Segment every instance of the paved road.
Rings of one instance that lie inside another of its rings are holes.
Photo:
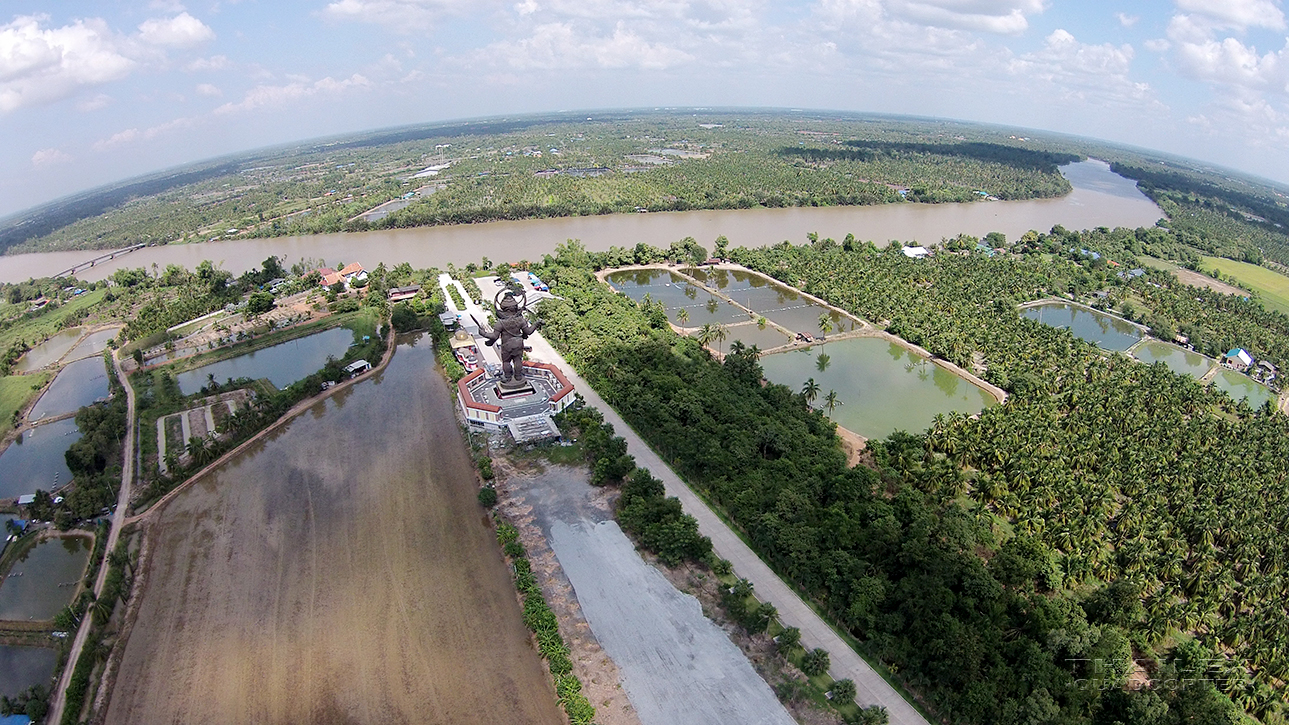
[[[685,511],[697,518],[700,532],[711,539],[716,553],[731,562],[738,575],[751,581],[758,598],[775,604],[782,625],[799,627],[803,645],[810,648],[822,647],[830,653],[831,668],[828,673],[835,679],[851,679],[856,683],[858,703],[863,706],[880,705],[888,710],[891,725],[928,725],[927,720],[852,649],[717,516],[592,388],[575,372],[539,333],[528,338],[534,359],[558,365],[567,375],[586,402],[602,411],[605,418],[628,443],[628,450],[640,466],[647,468],[664,483],[668,494],[679,498]]]
[[[104,552],[104,560],[100,566],[93,590],[96,597],[102,593],[109,568],[106,559],[115,549],[120,533],[126,522],[126,515],[131,496],[134,474],[135,454],[135,401],[134,392],[122,370],[120,360],[114,357],[113,362],[116,376],[123,386],[127,397],[127,431],[124,446],[122,482],[117,504],[111,520],[111,525]],[[54,723],[60,722],[65,704],[66,690],[78,659],[92,626],[92,615],[87,611],[78,630],[55,692],[55,696],[45,722]]]

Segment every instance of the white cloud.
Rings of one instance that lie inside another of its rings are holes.
[[[198,119],[194,117],[180,117],[141,131],[137,128],[130,128],[119,132],[107,138],[94,143],[93,148],[97,151],[106,151],[116,147],[129,144],[143,140],[149,140],[178,129],[189,128],[197,124]]]
[[[1261,27],[1279,31],[1286,27],[1284,14],[1273,0],[1176,0],[1176,8],[1182,12],[1191,13],[1204,18],[1212,27],[1241,30],[1253,27]]]
[[[77,105],[77,110],[84,112],[90,112],[104,108],[110,105],[115,100],[110,96],[103,93],[99,93],[93,97],[80,101]]]
[[[198,58],[190,62],[184,67],[186,71],[193,72],[215,71],[229,68],[232,64],[226,56],[222,55],[215,55],[208,58]]]
[[[221,90],[217,87],[208,83],[202,83],[195,86],[195,90],[200,96],[214,97],[218,97],[223,95]]]
[[[139,39],[145,44],[175,48],[190,48],[207,42],[215,38],[215,33],[210,27],[186,12],[184,12],[172,18],[166,19],[150,19],[139,25]]]
[[[31,159],[32,167],[39,168],[65,163],[71,161],[73,157],[57,148],[46,148],[35,152]]]
[[[1153,39],[1144,40],[1143,45],[1146,49],[1156,53],[1165,53],[1171,48],[1171,44],[1168,40],[1160,38]]]
[[[474,3],[467,0],[335,0],[327,5],[322,12],[323,16],[332,20],[369,22],[385,25],[397,31],[408,32],[432,26],[445,17],[469,12],[480,13],[485,3]]]
[[[515,69],[623,68],[634,67],[652,70],[661,70],[693,60],[693,56],[686,52],[660,43],[651,43],[625,27],[620,21],[609,36],[598,36],[580,33],[569,23],[548,23],[535,27],[531,35],[516,42],[497,43],[484,50],[482,55],[494,58]]]
[[[0,112],[10,112],[19,108],[53,102],[72,95],[83,88],[95,86],[126,77],[137,64],[118,49],[121,42],[101,20],[79,20],[61,27],[42,27],[48,16],[22,16],[0,27]]]
[[[348,78],[337,81],[329,76],[312,83],[297,81],[283,85],[260,85],[248,91],[243,100],[237,103],[227,103],[215,109],[215,114],[226,114],[241,111],[249,111],[260,107],[280,105],[296,100],[316,95],[320,93],[335,94],[357,88],[365,88],[371,85],[367,78],[359,74],[355,74]]]
[[[822,0],[817,8],[822,17],[832,17],[842,22],[859,18],[868,18],[875,21],[900,22],[953,30],[965,30],[998,34],[1019,34],[1029,28],[1028,17],[1043,12],[1046,6],[1045,0]]]
[[[1047,36],[1042,50],[1020,56],[1009,68],[1013,74],[1031,79],[1054,84],[1058,94],[1066,98],[1120,105],[1157,105],[1149,85],[1132,79],[1130,73],[1134,52],[1132,45],[1094,44],[1082,43],[1066,30],[1058,29]]]
[[[1140,16],[1130,15],[1120,12],[1116,13],[1116,17],[1122,26],[1128,28],[1132,27],[1140,20]]]

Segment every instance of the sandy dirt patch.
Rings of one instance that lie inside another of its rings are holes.
[[[487,519],[475,501],[477,480],[456,424],[449,389],[434,368],[432,348],[425,339],[415,347],[402,346],[387,370],[322,402],[172,500],[149,533],[155,538],[136,621],[125,647],[106,719],[108,723],[254,722],[259,723],[564,723],[548,676],[521,621],[514,589]]]
[[[553,466],[544,473],[510,481],[513,490],[532,505],[536,523],[542,528],[595,636],[622,673],[622,683],[643,725],[676,725],[716,723],[792,725],[794,720],[728,635],[704,616],[699,600],[677,590],[660,572],[647,564],[604,509],[593,504],[594,492],[582,471]]]

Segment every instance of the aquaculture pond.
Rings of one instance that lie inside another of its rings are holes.
[[[731,345],[736,341],[740,342],[747,347],[755,346],[760,350],[765,351],[785,345],[791,341],[787,335],[772,325],[768,324],[763,327],[754,322],[745,322],[726,328],[727,337],[716,346],[723,351],[728,351]],[[690,336],[698,336],[696,331]]]
[[[88,334],[67,356],[67,360],[76,360],[92,356],[101,355],[107,346],[107,342],[112,339],[120,332],[120,328],[111,328]]]
[[[691,284],[682,277],[665,270],[650,269],[619,272],[610,275],[606,278],[613,287],[638,302],[648,299],[662,304],[672,322],[682,327],[700,327],[705,324],[721,324],[728,325],[749,320],[749,315],[737,307]]]
[[[72,417],[30,429],[14,440],[0,456],[0,500],[33,493],[38,489],[51,491],[68,483],[72,475],[66,464],[65,454],[68,448],[82,436]]]
[[[336,327],[304,337],[288,341],[239,356],[187,371],[176,376],[181,392],[186,395],[194,394],[207,385],[212,375],[216,382],[223,383],[230,379],[248,378],[253,379],[267,378],[275,387],[281,389],[321,369],[329,357],[341,358],[353,341],[354,333],[346,328]]]
[[[107,398],[109,391],[109,384],[104,360],[99,357],[92,357],[70,363],[63,368],[30,412],[29,418],[35,420],[74,412],[101,399]]]
[[[1023,316],[1043,323],[1053,327],[1069,329],[1076,336],[1109,351],[1125,351],[1143,337],[1142,331],[1137,326],[1109,315],[1074,305],[1059,303],[1050,303],[1027,308],[1021,312]]]
[[[866,438],[882,438],[897,430],[920,431],[930,426],[936,415],[957,412],[975,414],[996,402],[992,396],[972,383],[897,344],[881,338],[852,338],[806,349],[765,356],[760,360],[766,378],[799,392],[807,380],[812,378],[820,389],[813,405],[825,408],[824,398],[834,390],[840,403],[829,416],[838,424]]]
[[[1143,363],[1150,364],[1157,362],[1162,362],[1175,373],[1192,376],[1197,379],[1201,377],[1215,364],[1213,360],[1203,355],[1155,340],[1148,340],[1133,350],[1132,355]]]
[[[1212,385],[1226,393],[1237,402],[1243,398],[1251,408],[1257,409],[1274,396],[1270,389],[1243,374],[1233,370],[1224,368],[1219,370],[1212,380]]]
[[[50,620],[64,607],[72,601],[85,570],[92,546],[92,539],[85,535],[43,539],[23,555],[13,566],[0,584],[0,620]]]
[[[49,684],[57,662],[57,652],[50,648],[0,645],[0,695],[11,697],[15,696],[34,685]]]
[[[813,335],[821,334],[820,317],[827,313],[829,320],[829,332],[847,332],[860,327],[853,320],[805,297],[776,281],[762,275],[741,270],[701,269],[685,270],[695,279],[773,322],[793,332],[801,332]]]
[[[73,328],[61,331],[42,343],[34,346],[20,358],[13,367],[14,372],[27,372],[39,369],[56,362],[75,345],[81,334],[81,328]]]

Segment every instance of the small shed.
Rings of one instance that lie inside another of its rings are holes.
[[[30,505],[34,503],[36,497],[34,493],[32,494],[28,494],[20,495],[17,499],[17,505],[21,506],[25,506]]]
[[[1236,348],[1229,351],[1223,358],[1223,362],[1231,367],[1241,370],[1245,370],[1253,364],[1253,358],[1247,351],[1241,348]]]
[[[905,256],[914,259],[921,259],[929,256],[929,251],[927,248],[919,246],[915,246],[913,247],[906,247],[902,248],[902,251]]]

